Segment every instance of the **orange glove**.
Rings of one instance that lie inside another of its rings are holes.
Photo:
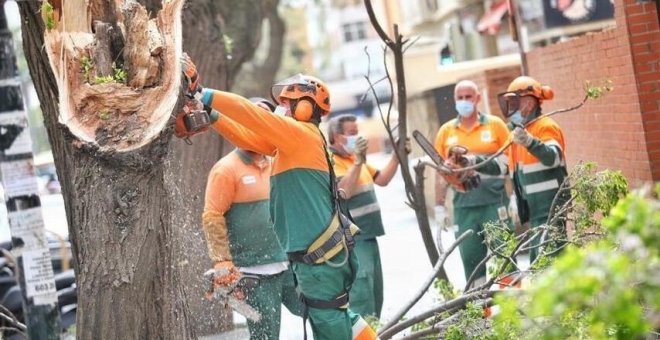
[[[199,80],[199,76],[195,65],[192,61],[190,57],[184,52],[182,56],[181,61],[182,71],[186,79],[187,83],[187,89],[188,95],[193,96],[197,93],[201,92],[201,88]]]
[[[232,261],[223,261],[215,263],[213,269],[217,272],[214,276],[213,281],[214,288],[230,288],[234,286],[240,279],[242,274],[240,272],[237,267],[235,267]]]

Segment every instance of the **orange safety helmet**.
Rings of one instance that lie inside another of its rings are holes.
[[[506,92],[498,94],[498,102],[505,117],[508,117],[518,109],[520,102],[520,97],[531,96],[536,97],[540,104],[545,100],[550,100],[554,98],[554,91],[548,86],[543,85],[533,78],[526,76],[519,76],[510,83]]]
[[[309,121],[313,114],[315,107],[319,108],[321,116],[327,115],[330,111],[330,96],[327,86],[319,79],[311,76],[299,74],[274,84],[271,90],[271,96],[275,102],[280,103],[282,98],[286,98],[292,100],[308,99],[308,101],[298,101],[297,106],[292,108],[292,115],[298,120],[305,121]]]
[[[527,76],[519,76],[510,83],[507,89],[507,93],[515,93],[520,96],[526,96],[530,95],[536,97],[540,101],[547,100],[551,100],[554,96],[554,91],[548,86],[542,86],[539,82],[532,78]]]

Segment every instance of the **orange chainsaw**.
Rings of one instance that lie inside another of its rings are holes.
[[[469,171],[454,172],[453,169],[460,169],[469,165],[467,157],[468,149],[458,145],[450,147],[447,161],[443,160],[429,140],[421,133],[416,129],[412,135],[422,149],[431,159],[435,163],[435,167],[447,182],[458,192],[464,193],[478,187],[481,181],[479,174],[475,170]]]

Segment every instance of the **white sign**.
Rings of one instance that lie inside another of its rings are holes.
[[[8,213],[8,216],[11,228],[12,237],[20,238],[25,245],[21,248],[25,251],[42,249],[47,247],[47,241],[44,232],[44,224],[41,211],[41,207],[37,207]]]
[[[6,197],[14,197],[16,196],[38,194],[38,184],[36,179],[34,167],[32,159],[21,160],[8,162],[1,162],[0,165],[2,173],[2,180]]]
[[[50,254],[48,249],[41,249],[37,250],[23,251],[23,264],[26,287],[26,294],[28,298],[34,298],[35,305],[57,304],[57,297],[53,271],[52,267]]]

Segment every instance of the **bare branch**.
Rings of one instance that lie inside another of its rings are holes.
[[[406,40],[404,43],[405,44],[407,44],[407,46],[403,49],[402,53],[405,54],[407,50],[415,44],[421,37],[422,36],[417,36],[411,41]]]
[[[429,275],[420,288],[410,301],[404,305],[402,309],[395,313],[390,322],[383,327],[384,330],[387,330],[395,325],[421,298],[428,290],[430,286],[443,268],[445,262],[450,254],[455,250],[457,246],[470,236],[475,233],[471,230],[466,230],[460,237],[453,242],[453,243],[437,262],[432,271],[432,275]]]
[[[466,294],[437,306],[432,307],[432,308],[410,318],[404,321],[399,322],[388,329],[383,330],[379,334],[380,339],[384,340],[388,339],[409,327],[426,319],[436,314],[446,312],[455,308],[459,309],[465,306],[468,302],[490,298],[499,291],[489,290],[481,290],[468,294]]]
[[[394,43],[380,25],[375,15],[371,1],[372,0],[365,0],[365,6],[371,23],[375,30],[379,36],[385,43],[387,45],[391,47],[394,46]]]

